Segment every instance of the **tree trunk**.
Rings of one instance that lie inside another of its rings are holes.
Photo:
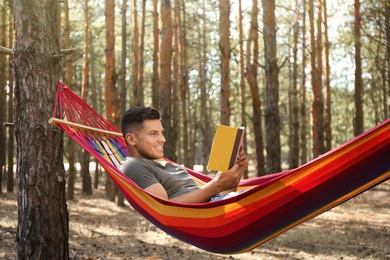
[[[390,116],[390,3],[389,1],[385,1],[385,19],[386,23],[385,27],[386,33],[386,42],[387,72],[387,84],[384,88],[384,114],[385,118],[389,118]]]
[[[121,15],[121,23],[122,27],[121,36],[121,44],[122,48],[121,52],[121,59],[120,80],[121,78],[120,85],[120,91],[119,89],[120,95],[120,114],[123,115],[127,109],[127,104],[126,99],[127,95],[126,86],[126,77],[127,73],[126,72],[127,68],[126,64],[127,56],[127,0],[123,0],[122,2]]]
[[[244,46],[243,34],[243,30],[242,19],[243,21],[242,12],[242,0],[239,0],[238,22],[239,44],[239,62],[240,84],[240,93],[241,115],[241,122],[242,126],[247,126],[246,115],[246,95],[245,74],[245,61],[243,45]],[[243,139],[243,148],[247,153],[247,135],[245,131]],[[246,179],[248,178],[248,169],[246,169],[243,178]]]
[[[205,0],[203,0],[203,12],[201,17],[202,21],[198,26],[202,28],[198,28],[199,35],[198,39],[200,48],[199,47],[200,66],[199,70],[200,90],[201,93],[200,98],[200,107],[202,118],[202,120],[200,124],[200,128],[203,139],[202,140],[202,150],[203,172],[205,174],[207,174],[207,164],[210,153],[211,147],[210,122],[209,113],[208,102],[208,98],[207,81],[207,44],[208,46],[207,37],[207,32],[206,28],[207,20],[207,12],[205,6]]]
[[[60,58],[55,54],[59,54],[57,27],[57,1],[38,0],[34,1],[25,0],[11,1],[14,21],[19,26],[15,27],[15,39],[13,68],[15,84],[14,102],[15,120],[15,133],[17,145],[18,207],[18,218],[16,238],[18,259],[69,259],[68,232],[68,217],[65,192],[64,168],[62,163],[63,153],[62,133],[60,129],[49,124],[48,120],[52,115],[60,72]]]
[[[157,108],[159,108],[159,54],[159,32],[158,23],[159,19],[158,10],[158,0],[153,0],[153,54],[153,62],[152,83],[152,105]]]
[[[311,83],[313,95],[312,110],[312,135],[313,143],[312,147],[313,151],[313,156],[318,157],[323,151],[323,106],[322,89],[318,79],[319,75],[317,64],[317,57],[318,52],[316,50],[317,46],[315,38],[315,32],[314,9],[314,5],[313,0],[309,0],[309,9],[310,31],[310,52],[311,74]]]
[[[105,12],[106,20],[105,24],[106,32],[106,42],[105,57],[106,61],[105,68],[105,83],[104,92],[105,100],[106,116],[107,120],[113,124],[113,125],[118,126],[120,121],[119,110],[118,91],[116,87],[115,57],[115,2],[110,0],[105,0]],[[115,201],[116,191],[116,186],[111,178],[107,178],[106,189],[106,197],[111,201]]]
[[[14,192],[14,172],[13,168],[14,164],[14,132],[13,127],[9,127],[8,130],[8,162],[7,185],[7,192]],[[13,87],[9,87],[8,104],[8,122],[14,122],[13,109]],[[9,86],[13,86],[13,77],[12,72],[9,68],[8,74]],[[11,33],[9,35],[9,45],[8,43],[9,48],[13,48],[13,34]],[[13,23],[11,22],[9,24],[9,32],[13,31]],[[9,21],[13,20],[11,13],[9,13]],[[12,62],[12,56],[9,57],[9,62]]]
[[[302,67],[301,92],[300,90],[301,95],[300,118],[300,132],[301,162],[300,160],[301,166],[307,162],[307,141],[306,134],[307,132],[306,127],[307,123],[306,116],[306,71],[305,73],[306,65],[306,13],[307,7],[306,0],[303,1],[302,25]]]
[[[229,101],[230,93],[230,40],[230,0],[219,0],[220,22],[220,47],[221,69],[221,92],[220,111],[221,109],[220,123],[226,125],[230,125],[230,105]]]
[[[331,143],[332,139],[331,120],[331,99],[330,76],[330,68],[329,59],[330,45],[328,37],[328,24],[327,1],[323,0],[323,7],[324,29],[324,44],[325,50],[324,54],[325,62],[325,74],[324,81],[326,97],[325,102],[325,118],[324,122],[325,122],[324,126],[325,132],[325,152],[331,150],[332,146]]]
[[[133,31],[132,40],[132,64],[133,62],[132,69],[133,93],[132,106],[140,106],[141,103],[139,99],[140,98],[139,89],[140,91],[138,76],[139,78],[139,40],[138,19],[137,0],[133,0],[132,3],[132,26],[133,28],[132,33]]]
[[[164,151],[164,155],[171,160],[175,161],[176,157],[175,152],[176,142],[173,138],[172,133],[172,85],[171,75],[172,71],[171,67],[172,63],[172,38],[173,34],[172,21],[172,15],[171,0],[162,0],[160,5],[161,23],[162,29],[161,27],[160,58],[160,101],[159,99],[160,106],[160,110],[162,119],[162,123],[165,130],[166,143]]]
[[[6,147],[6,142],[5,144],[6,137],[5,128],[2,123],[6,121],[6,90],[5,92],[6,86],[6,65],[7,55],[1,55],[0,58],[0,193],[2,193],[2,184],[3,172],[5,169]],[[0,34],[1,35],[0,46],[6,46],[6,8],[4,3],[1,7],[1,11]]]
[[[290,92],[290,109],[289,117],[290,115],[289,146],[289,168],[293,169],[299,166],[299,120],[298,115],[299,111],[298,102],[298,87],[297,89],[298,81],[298,50],[299,28],[299,20],[300,18],[299,5],[297,0],[295,2],[295,19],[293,29],[293,51],[292,80],[292,88]]]
[[[247,70],[245,76],[249,84],[252,96],[253,122],[253,129],[255,140],[256,157],[257,167],[257,176],[261,176],[266,174],[265,165],[265,160],[263,152],[264,148],[263,140],[262,121],[262,117],[261,102],[257,78],[258,62],[259,53],[258,34],[259,29],[258,22],[258,4],[257,0],[253,0],[252,4],[251,21],[251,26],[249,30],[249,38],[247,42]],[[251,46],[253,43],[253,54],[251,54]]]
[[[89,0],[84,0],[84,16],[85,14],[84,21],[84,55],[83,74],[82,79],[83,77],[81,92],[81,98],[88,104],[89,82],[89,69],[90,61],[89,56],[90,48],[89,43],[90,39],[89,14]],[[82,187],[82,192],[87,195],[92,195],[92,180],[89,169],[90,161],[90,157],[91,157],[89,152],[83,149],[82,152],[81,165]]]
[[[354,97],[355,105],[354,131],[355,136],[356,136],[364,132],[364,128],[363,105],[363,90],[362,67],[361,50],[360,29],[361,25],[360,4],[360,0],[355,0],[354,3],[354,32],[355,54],[355,93]]]
[[[264,28],[263,33],[264,45],[266,88],[266,107],[265,116],[266,136],[267,144],[266,142],[267,158],[267,173],[281,172],[281,157],[280,134],[279,98],[279,84],[278,79],[279,69],[277,65],[276,36],[275,7],[275,0],[263,0],[263,22]]]
[[[180,60],[180,64],[181,78],[179,87],[180,89],[180,97],[182,114],[183,136],[182,135],[183,142],[184,164],[188,167],[192,167],[195,162],[191,159],[194,152],[189,144],[191,143],[190,139],[191,135],[190,136],[191,129],[187,126],[189,126],[189,117],[191,110],[189,106],[188,107],[189,101],[188,72],[187,55],[187,48],[185,43],[186,37],[186,18],[185,5],[183,4],[180,5],[180,1],[178,0],[174,0],[177,2],[177,6],[181,7],[183,18],[183,22],[179,14],[179,38]]]
[[[66,138],[68,145],[68,161],[69,165],[67,183],[67,199],[72,200],[74,199],[74,188],[76,176],[75,157],[75,141],[69,137]],[[65,46],[67,49],[71,48],[70,35],[69,7],[69,3],[68,0],[65,0],[64,7],[65,26],[64,30],[65,42]],[[73,81],[72,59],[72,55],[68,55],[64,58],[66,58],[66,84],[70,87],[72,87]]]

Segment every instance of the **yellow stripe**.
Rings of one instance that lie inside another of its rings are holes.
[[[388,171],[388,172],[383,175],[382,175],[366,184],[351,192],[319,209],[303,218],[295,222],[273,234],[269,237],[260,241],[248,248],[240,252],[244,252],[249,251],[255,248],[273,238],[300,224],[315,217],[336,206],[358,194],[371,187],[390,177],[390,171]]]

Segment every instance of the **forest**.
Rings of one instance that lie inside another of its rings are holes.
[[[245,126],[244,147],[249,157],[250,166],[244,177],[249,178],[296,168],[332,150],[390,118],[390,3],[385,0],[374,1],[320,0],[261,1],[225,0],[206,1],[180,0],[121,0],[58,0],[2,0],[0,8],[0,192],[18,193],[18,225],[18,255],[35,254],[45,246],[41,244],[28,245],[30,240],[42,238],[45,221],[49,221],[66,235],[53,239],[62,250],[44,252],[49,256],[68,255],[67,235],[68,227],[60,219],[67,219],[66,200],[73,201],[79,183],[84,195],[92,195],[103,180],[106,199],[123,206],[125,201],[91,156],[58,129],[47,124],[53,112],[58,81],[62,81],[98,112],[118,128],[123,112],[132,106],[153,106],[160,110],[167,140],[164,150],[166,158],[208,174],[206,167],[216,124]],[[31,219],[38,202],[42,211],[52,207],[58,209],[49,218],[31,226],[24,220]],[[54,201],[44,196],[48,192],[58,199]],[[21,231],[28,228],[33,236],[28,236]]]

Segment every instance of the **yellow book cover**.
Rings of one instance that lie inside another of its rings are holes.
[[[238,155],[239,149],[242,144],[242,141],[245,129],[244,127],[234,127],[222,125],[217,125],[215,134],[207,167],[208,170],[225,171],[231,168],[235,163]]]

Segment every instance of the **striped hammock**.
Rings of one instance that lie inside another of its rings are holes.
[[[127,156],[127,148],[120,131],[89,106],[65,85],[59,82],[56,103],[51,123],[58,126],[97,159],[122,192],[132,207],[152,223],[167,233],[183,241],[210,252],[222,254],[234,254],[248,251],[260,245],[295,226],[316,216],[340,204],[390,178],[390,119],[385,122],[318,158],[296,169],[241,181],[240,188],[248,190],[230,199],[200,204],[189,204],[177,203],[162,199],[144,191],[118,169],[120,162]],[[200,185],[210,180],[209,176],[187,169],[188,171]]]

